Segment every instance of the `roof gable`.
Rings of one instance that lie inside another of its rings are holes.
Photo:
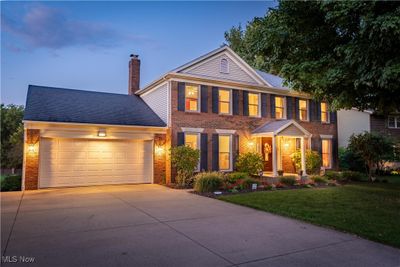
[[[256,85],[263,85],[272,86],[252,68],[231,49],[227,46],[223,46],[184,65],[172,71],[174,72],[188,74],[209,78],[213,78],[231,81],[248,83]],[[221,73],[220,66],[221,59],[227,59],[229,66],[229,73]]]
[[[293,136],[308,136],[312,135],[308,131],[295,121],[293,120],[278,120],[274,121],[268,122],[255,129],[252,134],[256,136],[259,135],[270,135]]]

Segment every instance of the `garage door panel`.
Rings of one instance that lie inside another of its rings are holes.
[[[85,185],[129,183],[149,183],[152,179],[152,141],[105,140],[59,139],[42,138],[40,150],[40,187],[74,186]]]

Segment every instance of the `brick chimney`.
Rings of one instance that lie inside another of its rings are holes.
[[[131,95],[136,94],[134,93],[140,89],[140,60],[138,55],[130,54],[131,59],[129,63],[129,77],[128,94]]]

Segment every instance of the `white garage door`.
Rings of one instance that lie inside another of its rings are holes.
[[[41,188],[48,187],[71,186],[109,184],[132,183],[152,183],[152,141],[112,140],[96,140],[53,138],[42,138],[40,145],[40,151],[39,184]]]

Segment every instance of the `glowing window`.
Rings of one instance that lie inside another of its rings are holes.
[[[328,106],[326,102],[321,102],[321,122],[328,123],[329,123],[329,115]]]
[[[283,119],[285,115],[285,98],[283,97],[275,96],[275,118],[278,119]]]
[[[323,139],[322,142],[322,162],[323,167],[328,168],[332,167],[331,166],[331,146],[331,140],[327,139]]]
[[[299,119],[303,121],[307,121],[308,119],[308,104],[307,100],[299,100]]]
[[[198,138],[198,134],[190,134],[186,133],[185,136],[185,145],[190,147],[194,149],[198,149],[199,148],[198,144],[199,146]]]
[[[230,114],[231,112],[231,90],[219,89],[219,113],[222,114]]]
[[[198,86],[190,85],[186,85],[185,88],[185,110],[188,111],[199,111],[199,90]]]
[[[231,136],[229,135],[219,135],[219,166],[220,170],[230,170],[231,168]]]
[[[222,58],[224,59],[221,59],[220,64],[220,72],[223,73],[227,73],[225,74],[229,73],[229,63],[227,59],[226,58]]]
[[[249,93],[248,96],[248,102],[249,112],[249,116],[259,116],[259,94],[255,93]]]

